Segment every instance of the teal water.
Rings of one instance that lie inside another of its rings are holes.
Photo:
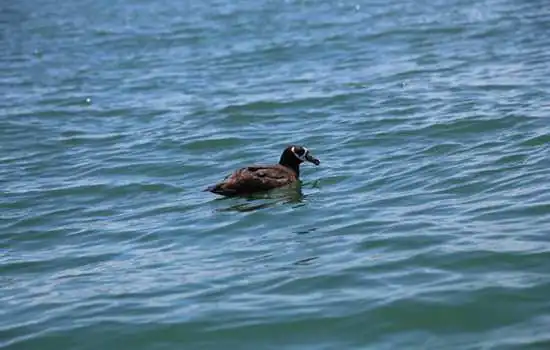
[[[247,0],[172,1],[86,0],[74,2],[0,0],[0,349],[550,349],[550,172],[549,143],[550,9],[545,1],[493,0],[407,1]],[[220,198],[201,190],[242,165],[276,162],[287,143],[305,144],[322,162],[319,167],[303,165],[301,187],[253,200]]]

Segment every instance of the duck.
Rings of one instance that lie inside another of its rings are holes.
[[[311,153],[308,148],[298,145],[290,145],[285,148],[282,153],[278,164],[270,165],[252,165],[241,168],[228,175],[223,181],[208,187],[204,190],[215,194],[228,197],[241,196],[248,196],[268,191],[291,184],[299,180],[300,170],[300,164],[307,162],[314,163],[317,167],[320,163],[320,160],[314,157]]]

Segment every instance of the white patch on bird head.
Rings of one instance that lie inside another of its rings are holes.
[[[291,150],[295,157],[304,162],[308,159],[305,158],[309,151],[307,148],[303,147],[302,146],[303,151],[304,151],[302,155],[297,154],[294,146],[293,148],[292,146]]]

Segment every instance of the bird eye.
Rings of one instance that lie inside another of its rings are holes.
[[[291,150],[294,155],[300,160],[302,161],[306,161],[306,159],[305,157],[308,151],[307,149],[302,147],[298,148],[294,148],[294,146]]]

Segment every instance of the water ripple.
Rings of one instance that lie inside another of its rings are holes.
[[[492,1],[474,4],[458,1],[415,2],[237,1],[128,3],[123,0],[59,4],[46,0],[38,6],[26,0],[7,5],[0,14],[2,110],[5,117],[0,120],[0,283],[0,347],[8,349],[47,348],[174,348],[392,349],[397,348],[545,348],[548,344],[548,278],[550,199],[545,187],[548,182],[548,104],[544,77],[548,76],[548,11],[537,2]],[[290,143],[304,144],[321,159],[321,166],[302,165],[301,186],[252,199],[219,199],[201,190],[247,163],[276,163],[283,148]]]

